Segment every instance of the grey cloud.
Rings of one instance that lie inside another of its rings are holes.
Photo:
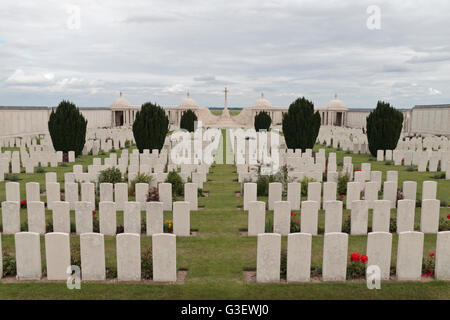
[[[394,105],[403,107],[421,103],[448,103],[450,96],[450,49],[446,43],[450,37],[449,2],[441,0],[434,1],[432,7],[428,3],[409,0],[398,2],[384,0],[376,1],[381,8],[382,30],[371,31],[366,28],[366,8],[374,2],[370,0],[352,1],[279,1],[259,0],[214,2],[202,0],[185,1],[135,0],[131,3],[115,0],[104,2],[80,0],[81,30],[69,30],[65,27],[67,16],[64,5],[57,1],[33,3],[3,0],[0,21],[3,42],[0,46],[0,104],[20,105],[32,100],[38,105],[45,104],[56,105],[61,98],[69,98],[85,106],[108,106],[122,90],[132,104],[140,104],[151,99],[161,104],[178,105],[186,91],[202,106],[223,106],[223,86],[230,88],[230,100],[233,106],[249,106],[264,92],[274,106],[289,105],[297,94],[306,96],[319,106],[325,106],[335,93],[350,107],[373,107],[377,100],[388,97]],[[52,81],[46,81],[41,75],[54,74]],[[23,70],[23,77],[16,75],[10,79],[18,69]]]

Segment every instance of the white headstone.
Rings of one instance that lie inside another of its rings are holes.
[[[164,218],[163,215],[163,202],[146,202],[146,234],[151,235],[159,233],[163,233]]]
[[[422,201],[421,212],[421,219],[420,228],[421,232],[426,233],[437,233],[439,228],[439,222],[440,200],[426,199]]]
[[[265,202],[261,201],[251,201],[248,205],[248,236],[255,236],[261,233],[265,233],[265,213],[266,209]]]
[[[390,276],[391,253],[392,247],[392,234],[388,232],[372,232],[368,234],[367,243],[367,255],[368,259],[367,266],[379,266],[381,273],[381,280],[389,280]]]
[[[158,185],[159,197],[159,201],[163,203],[163,210],[166,211],[172,211],[172,187],[171,183],[161,183]]]
[[[70,203],[61,201],[57,201],[53,203],[52,215],[53,225],[53,232],[58,233],[70,233]]]
[[[444,231],[437,234],[436,250],[435,263],[435,276],[437,280],[450,280],[450,231]]]
[[[278,282],[280,279],[280,267],[281,245],[281,235],[274,233],[267,233],[263,234],[259,234],[257,242],[257,269],[256,282]]]
[[[139,234],[140,236],[141,230],[141,204],[137,202],[127,202],[129,201],[125,202],[124,215],[124,232],[126,233],[130,233]]]
[[[100,233],[112,236],[116,235],[117,226],[116,215],[116,204],[111,201],[103,201],[99,203],[99,225]]]
[[[397,222],[396,220],[397,228],[397,233],[409,231],[414,231],[415,209],[415,200],[405,199],[407,200],[398,200],[397,217]]]
[[[153,281],[160,282],[175,282],[177,279],[176,254],[176,236],[173,234],[162,233],[158,234],[154,234],[152,237],[152,246],[153,276]]]
[[[318,217],[319,203],[315,201],[303,201],[301,205],[301,221],[300,225],[302,233],[309,233],[313,235],[318,235]]]
[[[292,233],[288,235],[287,260],[287,282],[305,282],[310,281],[310,275],[311,257],[312,235],[307,233]]]
[[[352,202],[351,217],[351,235],[362,235],[367,234],[368,226],[368,208],[366,200],[356,200]]]
[[[2,204],[2,218],[3,234],[14,234],[20,232],[20,207],[19,202],[15,201],[3,201]]]
[[[347,260],[348,242],[348,234],[344,233],[326,233],[324,236],[323,263],[322,267],[323,281],[345,281],[346,279]]]
[[[268,210],[274,210],[274,203],[277,201],[281,201],[282,199],[282,184],[278,182],[271,182],[273,183],[269,183],[269,187],[268,196],[269,197],[268,202]]]
[[[286,235],[290,233],[290,216],[291,218],[290,211],[290,203],[287,201],[276,201],[274,204],[274,218],[273,227],[274,227],[273,231],[274,233],[278,233],[282,235]]]
[[[173,203],[173,233],[178,236],[190,236],[190,206],[189,202],[183,201],[177,201]]]
[[[48,280],[67,280],[68,276],[67,272],[67,268],[71,266],[70,243],[70,238],[68,233],[53,232],[45,234],[46,267]]]
[[[81,271],[82,269],[82,280],[106,280],[105,260],[105,256],[104,235],[100,233],[84,233],[80,235]]]
[[[40,201],[31,201],[27,203],[28,228],[28,232],[33,232],[42,234],[46,234],[46,227],[45,212],[44,203]]]
[[[342,220],[343,202],[341,201],[326,201],[325,203],[324,201],[325,217],[325,233],[338,232],[342,232]]]
[[[410,231],[399,233],[398,241],[397,264],[396,268],[397,278],[399,281],[412,280],[417,281],[421,279],[422,264],[423,252],[424,238],[424,234],[420,232]]]
[[[140,281],[141,277],[141,256],[140,235],[133,233],[121,233],[116,236],[117,264],[117,277],[119,281]]]
[[[92,203],[83,201],[80,201],[75,204],[75,217],[76,233],[78,234],[87,233],[91,233],[93,230],[93,220]]]
[[[15,251],[17,279],[20,280],[40,280],[42,276],[41,253],[40,238],[39,233],[31,232],[19,232],[14,235],[15,243]]]

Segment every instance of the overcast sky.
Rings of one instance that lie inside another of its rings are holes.
[[[223,106],[223,88],[229,87],[229,102],[232,107],[249,107],[262,93],[275,106],[287,106],[299,96],[306,96],[318,107],[325,106],[335,93],[349,107],[373,108],[379,99],[387,100],[399,108],[410,108],[417,104],[450,103],[450,0],[385,1],[343,0],[274,1],[256,0],[247,1],[183,0],[91,0],[69,1],[1,0],[0,19],[0,106],[34,105],[55,106],[63,99],[69,99],[81,107],[108,107],[121,91],[134,106],[150,101],[165,105],[178,105],[188,90],[200,106]],[[380,10],[380,29],[369,30],[366,23],[375,13],[366,9],[375,4]]]

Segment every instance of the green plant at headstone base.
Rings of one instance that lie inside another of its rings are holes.
[[[273,222],[272,218],[267,218],[265,222],[265,233],[272,233],[273,231]]]
[[[3,251],[3,277],[10,276],[15,276],[16,274],[16,261],[15,257],[8,246],[7,246],[5,247],[4,247],[2,251]]]
[[[188,111],[183,112],[183,113],[180,120],[180,129],[184,129],[190,132],[194,132],[195,126],[195,121],[197,121],[197,117],[195,113],[195,112],[190,109],[186,110]]]
[[[4,176],[4,180],[7,181],[9,181],[16,182],[20,180],[20,178],[18,174],[10,173],[6,173]]]
[[[286,249],[282,249],[281,251],[280,262],[280,278],[282,279],[286,279],[287,275],[287,251]]]
[[[394,218],[390,218],[389,231],[390,233],[394,233],[397,232],[397,226],[396,219]]]
[[[118,168],[114,167],[110,167],[112,168],[107,168],[101,171],[100,171],[98,180],[99,184],[102,183],[110,183],[114,184],[115,183],[119,183],[123,181],[121,172]]]
[[[144,279],[150,280],[151,279],[153,275],[152,254],[152,246],[148,246],[143,253],[141,257],[141,277]]]
[[[152,176],[148,175],[144,173],[140,173],[136,175],[136,177],[130,182],[129,193],[131,195],[135,195],[136,190],[135,189],[136,184],[139,183],[145,183],[150,184],[152,180]]]
[[[117,277],[117,271],[116,267],[112,266],[110,266],[105,268],[106,278],[107,279],[116,279]]]
[[[350,180],[350,178],[348,174],[346,174],[338,176],[338,180],[337,189],[338,196],[346,195],[347,193],[347,185]]]
[[[68,101],[63,100],[56,109],[51,112],[48,123],[49,132],[52,140],[53,146],[56,151],[61,151],[66,154],[70,151],[74,151],[76,156],[81,155],[85,142],[86,135],[87,121],[76,106],[76,105]]]
[[[167,183],[171,183],[172,185],[172,194],[173,196],[182,195],[184,191],[184,184],[182,179],[179,174],[175,171],[174,170],[170,172],[169,172],[167,177],[165,181]]]
[[[272,120],[269,114],[265,111],[261,111],[255,116],[254,121],[254,126],[256,131],[258,132],[264,130],[269,131],[272,121]]]
[[[343,233],[347,233],[350,234],[351,230],[351,218],[349,214],[345,219],[342,226],[342,231]]]
[[[450,214],[445,217],[440,218],[439,223],[439,231],[450,231]]]
[[[148,102],[142,105],[141,110],[136,113],[136,117],[132,127],[135,142],[140,153],[145,149],[151,150],[156,149],[161,150],[169,128],[169,120],[161,106]]]
[[[308,188],[308,184],[312,182],[316,182],[316,180],[314,178],[304,177],[302,181],[301,179],[301,196],[307,196]]]
[[[378,101],[376,109],[371,112],[367,118],[366,123],[368,144],[370,153],[376,158],[377,150],[394,150],[396,147],[401,133],[403,122],[403,114],[394,108],[388,103],[382,101]]]
[[[347,266],[347,280],[364,278],[366,271],[366,262],[368,261],[368,257],[365,255],[360,255],[359,253],[355,252],[350,255],[350,260]]]
[[[291,149],[302,149],[303,152],[307,149],[312,149],[316,141],[320,129],[321,119],[319,112],[314,112],[314,104],[303,97],[296,100],[289,106],[288,112],[283,115],[282,124],[282,129],[285,139],[287,147]]]
[[[39,167],[35,167],[35,173],[44,173],[45,171],[45,169],[41,166],[37,166]]]

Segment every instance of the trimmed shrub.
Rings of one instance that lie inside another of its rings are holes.
[[[393,150],[396,148],[402,128],[403,120],[403,114],[388,103],[382,101],[378,101],[376,109],[369,114],[366,121],[368,143],[370,152],[375,158],[377,154],[377,150]]]
[[[289,107],[288,112],[283,115],[282,126],[283,133],[286,141],[287,147],[291,149],[302,149],[302,151],[313,147],[317,138],[320,129],[321,119],[319,112],[314,112],[314,104],[303,97],[294,101]]]
[[[270,128],[272,121],[272,120],[269,114],[265,111],[262,111],[256,115],[254,119],[254,124],[255,130],[259,132],[259,131],[264,130],[268,131]]]
[[[51,112],[48,123],[48,127],[54,149],[66,153],[70,151],[74,151],[76,156],[81,154],[85,143],[87,122],[76,105],[68,101],[63,100],[56,109]]]
[[[183,129],[184,129],[190,132],[194,132],[195,126],[195,121],[197,121],[197,117],[195,113],[191,110],[189,109],[182,114],[180,121],[180,128]]]
[[[98,181],[100,183],[110,183],[114,184],[115,183],[119,183],[123,181],[122,176],[122,175],[119,169],[117,168],[111,167],[113,168],[108,168],[101,171],[100,170]]]
[[[136,117],[132,128],[135,141],[140,153],[145,149],[151,150],[156,149],[161,150],[163,146],[165,138],[169,128],[169,121],[163,109],[158,105],[148,102],[142,105],[141,110],[136,113]]]

